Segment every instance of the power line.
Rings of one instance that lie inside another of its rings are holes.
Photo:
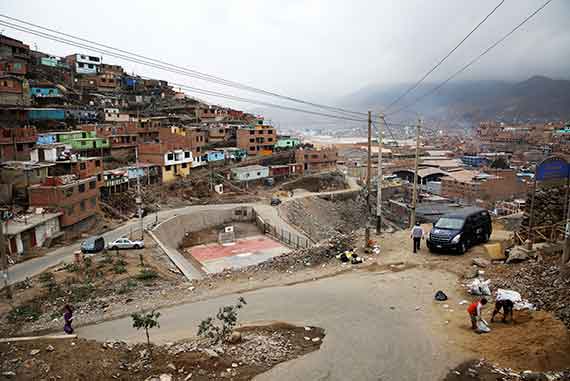
[[[263,101],[249,99],[189,86],[170,82],[173,85],[206,95],[220,97],[250,103],[299,112],[343,120],[359,122],[365,122],[365,119],[356,119],[356,117],[350,117],[341,115],[337,115],[285,106]],[[85,44],[75,42],[45,33],[36,31],[23,27],[17,26],[0,20],[1,25],[27,33],[33,34],[43,38],[69,45],[85,49],[96,51],[114,57],[128,61],[142,64],[167,71],[178,75],[180,71],[162,67],[159,65],[153,64],[109,51],[103,49],[95,48]]]
[[[497,41],[491,45],[480,54],[437,86],[436,87],[417,98],[411,103],[396,110],[396,111],[386,114],[389,115],[393,115],[398,113],[404,110],[408,109],[423,99],[432,94],[438,90],[450,81],[462,73],[497,46],[509,37],[516,31],[548,5],[553,0],[548,0],[541,6],[528,16],[520,23],[514,28]]]
[[[176,65],[128,51],[93,41],[45,27],[23,20],[2,14],[0,14],[1,17],[37,28],[81,41],[132,56],[180,70],[186,73],[186,75],[206,81],[242,90],[259,93],[265,95],[280,98],[289,101],[303,104],[318,108],[325,109],[332,111],[362,116],[366,116],[366,113],[346,109],[332,106],[325,105],[303,100],[298,98],[287,96],[271,91],[265,90],[248,85],[233,81],[227,80],[223,78],[208,74],[181,66]]]
[[[501,7],[505,0],[501,0],[499,4],[495,6],[491,12],[486,15],[457,45],[450,51],[433,67],[419,80],[402,94],[393,101],[386,107],[386,111],[387,111],[407,95],[414,90],[432,73],[448,58],[483,24],[484,24],[491,15],[493,15],[498,8]]]

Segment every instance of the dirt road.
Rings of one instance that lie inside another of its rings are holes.
[[[375,266],[373,272],[363,269],[330,278],[283,287],[274,287],[163,309],[159,329],[154,331],[151,336],[156,342],[169,342],[195,335],[200,320],[215,314],[220,306],[232,303],[239,296],[243,296],[248,302],[241,316],[241,322],[280,321],[321,326],[326,330],[326,338],[320,350],[299,359],[283,364],[260,376],[259,380],[430,380],[441,379],[448,369],[470,357],[464,352],[449,351],[445,334],[438,334],[440,329],[438,312],[432,298],[436,289],[447,288],[456,278],[448,273],[414,268],[399,272],[400,267]],[[141,341],[145,338],[131,327],[131,318],[124,318],[96,325],[79,328],[77,333],[83,337],[101,340],[109,339],[118,340]]]

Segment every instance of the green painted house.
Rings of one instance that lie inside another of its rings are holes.
[[[301,145],[300,139],[292,137],[287,137],[289,138],[279,138],[276,143],[275,146],[276,149],[291,149]]]

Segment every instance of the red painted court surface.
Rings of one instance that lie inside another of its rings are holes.
[[[193,257],[199,261],[203,261],[243,254],[256,254],[269,249],[274,249],[284,247],[281,244],[265,236],[255,236],[236,240],[234,244],[225,246],[216,243],[192,247],[190,251]]]

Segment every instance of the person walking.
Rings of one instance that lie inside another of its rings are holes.
[[[416,222],[415,226],[413,227],[411,231],[410,236],[413,240],[413,253],[417,253],[420,249],[421,240],[424,236],[424,232],[419,223],[420,222]]]
[[[72,326],[73,316],[73,311],[70,305],[66,304],[64,307],[64,332],[67,334],[73,334],[74,330]]]

